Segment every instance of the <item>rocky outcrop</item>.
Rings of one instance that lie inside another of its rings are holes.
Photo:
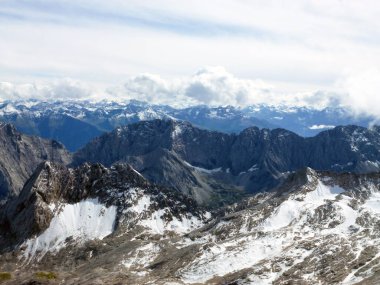
[[[27,180],[33,173],[39,164],[46,159],[57,163],[68,164],[71,160],[71,154],[65,149],[63,145],[56,141],[47,140],[37,137],[24,135],[19,132],[10,124],[0,124],[0,199],[8,195],[13,196],[18,194]]]

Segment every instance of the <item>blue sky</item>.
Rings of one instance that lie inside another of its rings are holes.
[[[254,88],[254,92],[240,97],[248,98],[244,104],[255,103],[255,97],[265,96],[270,88],[278,96],[286,94],[344,93],[355,99],[358,95],[352,94],[363,88],[370,98],[378,90],[376,85],[380,60],[380,23],[377,18],[380,12],[380,4],[376,1],[331,0],[253,1],[243,0],[177,1],[167,0],[145,1],[97,0],[57,1],[0,0],[0,81],[11,85],[28,84],[63,84],[55,82],[74,82],[91,89],[118,90],[118,94],[140,88],[148,93],[147,86],[136,86],[139,78],[147,76],[157,84],[174,87],[179,81],[185,84],[199,79],[217,93],[242,93],[241,89]],[[210,100],[216,104],[233,103],[240,104],[237,99],[229,100],[215,95],[219,100]],[[196,72],[205,68],[213,74],[197,77]],[[230,78],[218,86],[217,78],[226,78],[227,73]],[[161,93],[161,98],[148,97],[160,101],[169,91]],[[151,91],[163,87],[155,86]]]

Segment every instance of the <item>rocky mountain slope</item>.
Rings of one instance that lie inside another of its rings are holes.
[[[208,226],[190,234],[188,238],[203,242],[193,260],[179,271],[178,275],[185,284],[203,283],[218,284],[280,284],[358,284],[377,284],[380,277],[378,271],[380,264],[380,234],[378,229],[380,209],[379,174],[358,175],[352,174],[337,174],[308,170],[291,175],[285,183],[271,193],[260,194],[230,208],[224,217],[208,224]]]
[[[58,142],[49,140],[42,139],[38,137],[24,135],[17,131],[12,125],[1,123],[0,126],[0,200],[8,195],[17,195],[20,191],[27,180],[35,170],[38,164],[45,160],[50,160],[59,163],[68,164],[71,160],[71,154],[67,152],[63,145]]]
[[[147,247],[147,253],[151,250],[155,250],[156,246],[151,247],[147,240],[158,241],[166,237],[178,237],[203,225],[206,220],[210,218],[210,214],[199,208],[193,200],[176,191],[151,184],[132,168],[122,164],[107,168],[99,164],[91,165],[87,164],[75,169],[69,169],[59,164],[46,162],[41,164],[18,197],[11,200],[0,210],[0,271],[9,271],[18,276],[13,282],[27,281],[32,271],[39,269],[59,270],[67,274],[67,284],[78,284],[78,279],[72,275],[78,269],[78,273],[85,267],[85,271],[89,270],[95,279],[104,274],[98,268],[111,266],[127,268],[128,256],[133,257],[137,245]],[[154,258],[146,255],[147,260]],[[96,284],[89,280],[87,284]]]
[[[157,105],[132,100],[124,103],[111,102],[65,101],[47,101],[30,100],[28,101],[7,101],[0,103],[0,121],[12,123],[21,131],[27,134],[40,136],[45,138],[54,139],[61,142],[71,151],[75,151],[103,132],[110,131],[117,127],[136,122],[155,119],[171,119],[187,121],[200,128],[228,133],[238,133],[247,128],[253,126],[270,129],[281,128],[290,130],[302,136],[313,136],[324,130],[340,125],[354,124],[367,127],[377,118],[362,116],[352,116],[347,110],[337,107],[320,110],[305,108],[291,108],[283,106],[277,106],[257,105],[244,108],[237,108],[230,106],[219,107],[197,106],[176,109],[169,106]]]
[[[173,187],[196,198],[198,202],[206,202],[215,196],[221,197],[226,194],[239,196],[242,192],[254,193],[271,189],[283,180],[289,172],[305,167],[311,167],[318,170],[350,171],[364,173],[380,170],[380,128],[376,127],[369,129],[356,126],[337,127],[310,138],[303,138],[289,131],[281,129],[270,130],[253,127],[246,129],[239,134],[227,134],[199,129],[188,123],[169,120],[153,120],[120,127],[95,139],[74,155],[74,164],[78,165],[83,162],[98,162],[107,165],[120,161],[127,162],[151,181]]]
[[[308,168],[292,174],[278,187],[269,192],[258,194],[210,214],[198,209],[193,201],[172,190],[161,188],[150,184],[131,168],[125,165],[116,165],[109,169],[96,165],[87,164],[77,169],[69,169],[46,162],[38,170],[17,199],[10,201],[1,213],[1,246],[0,270],[10,274],[10,279],[6,284],[111,284],[378,284],[380,260],[380,233],[378,227],[380,220],[380,175],[320,172]],[[26,216],[30,217],[29,223],[20,225],[18,221]]]

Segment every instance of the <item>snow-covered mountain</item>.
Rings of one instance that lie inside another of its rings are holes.
[[[146,120],[159,119],[172,119],[188,121],[196,126],[206,129],[230,133],[237,133],[248,127],[254,126],[271,129],[280,127],[290,130],[302,136],[311,136],[334,126],[352,124],[367,127],[376,118],[361,116],[353,116],[346,110],[339,108],[331,108],[320,110],[304,108],[275,107],[263,105],[252,106],[245,108],[236,108],[231,106],[219,107],[197,106],[181,109],[177,109],[162,105],[154,105],[137,101],[132,101],[124,103],[111,102],[65,101],[52,101],[44,102],[31,100],[29,101],[7,101],[0,104],[0,120],[14,124],[19,130],[26,133],[60,141],[71,151],[75,151],[93,138],[106,131],[110,131],[119,126]]]

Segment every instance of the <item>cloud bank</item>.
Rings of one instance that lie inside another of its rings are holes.
[[[297,107],[306,106],[304,107],[322,108],[326,107],[334,100],[333,95],[326,92],[319,91],[299,92],[291,93],[279,90],[272,85],[262,80],[248,79],[239,78],[235,76],[222,67],[206,67],[199,70],[190,77],[181,78],[177,78],[173,80],[166,80],[157,75],[149,74],[143,74],[130,78],[124,85],[124,89],[118,92],[119,98],[123,98],[122,91],[127,98],[176,106],[198,105],[203,104],[211,106],[224,106],[229,105],[243,107],[252,105],[263,104],[276,106],[281,105]]]
[[[28,100],[33,99],[45,101],[46,100],[77,100],[94,99],[99,96],[94,89],[92,89],[87,85],[81,82],[70,79],[61,79],[46,83],[37,83],[17,84],[9,82],[0,82],[0,100],[4,101],[9,100]]]
[[[352,111],[354,115],[365,115],[369,114],[374,116],[379,119],[380,117],[380,70],[376,68],[362,71],[351,72],[337,82],[337,85],[341,91],[339,94],[339,100],[344,103],[345,106]]]
[[[127,78],[123,84],[102,87],[98,87],[75,80],[69,79],[56,80],[43,83],[23,84],[17,84],[6,82],[0,82],[0,100],[22,100],[27,99],[50,100],[90,100],[95,101],[102,100],[126,102],[133,99],[148,102],[154,104],[163,104],[175,107],[184,107],[198,105],[221,106],[230,105],[240,107],[262,104],[271,106],[302,107],[321,109],[329,107],[341,107],[351,111],[353,115],[367,115],[380,118],[380,97],[378,93],[380,86],[380,71],[376,69],[348,74],[337,81],[333,90],[311,90],[300,92],[289,92],[261,80],[242,78],[237,77],[222,67],[207,67],[200,69],[191,76],[166,79],[158,75],[145,73]]]
[[[287,93],[281,92],[270,84],[260,80],[238,78],[222,67],[206,67],[195,72],[192,76],[169,79],[165,79],[157,75],[145,73],[128,78],[123,85],[108,86],[104,88],[96,88],[83,82],[70,79],[57,80],[45,83],[21,84],[14,84],[7,82],[0,82],[0,100],[9,100],[35,99],[44,100],[100,100],[125,101],[133,99],[158,104],[164,104],[179,107],[183,107],[195,105],[223,106],[230,105],[240,107],[258,104],[296,106],[311,106],[315,108],[324,108],[333,100],[328,93],[320,92]]]

